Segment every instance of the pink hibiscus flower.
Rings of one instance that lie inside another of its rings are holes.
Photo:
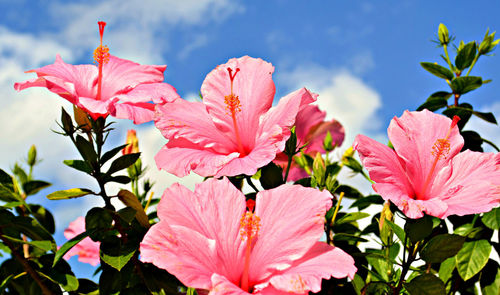
[[[373,187],[384,199],[390,200],[395,204],[410,218],[421,218],[424,213],[441,218],[445,218],[450,215],[462,215],[486,212],[497,206],[500,201],[500,154],[473,152],[469,150],[461,152],[464,142],[457,126],[458,116],[451,120],[443,115],[435,114],[427,110],[419,112],[405,112],[401,118],[393,118],[387,131],[394,150],[363,135],[358,135],[354,143],[354,147],[359,153],[362,161],[374,182]]]
[[[49,91],[53,92],[66,99],[78,107],[84,110],[95,119],[99,117],[106,117],[110,114],[118,118],[132,119],[136,125],[153,120],[155,104],[169,102],[180,97],[171,85],[162,82],[164,78],[163,73],[166,68],[166,65],[141,65],[134,62],[109,55],[107,46],[102,46],[102,39],[105,23],[99,21],[99,26],[101,38],[101,44],[94,53],[95,60],[98,66],[89,64],[81,65],[66,64],[58,54],[55,63],[26,72],[38,74],[36,78],[20,83],[15,83],[14,88],[18,91],[32,87],[46,87]]]
[[[271,107],[276,89],[272,80],[273,66],[262,60],[245,56],[231,59],[225,64],[219,66],[208,74],[202,85],[201,92],[204,102],[191,102],[179,100],[157,107],[155,121],[156,126],[169,141],[159,152],[155,158],[157,166],[180,177],[187,175],[191,170],[202,176],[232,176],[240,174],[254,175],[257,169],[271,162],[283,148],[290,135],[290,130],[300,109],[314,101],[315,97],[305,88],[296,91],[281,99],[276,107]]]
[[[325,213],[331,206],[331,196],[328,192],[287,184],[271,190],[262,191],[257,194],[254,212],[246,210],[245,196],[231,184],[227,178],[220,180],[210,179],[196,186],[195,193],[176,183],[165,191],[158,207],[158,215],[161,221],[149,230],[140,246],[142,262],[150,262],[174,275],[187,286],[201,289],[210,290],[210,294],[306,294],[310,291],[317,292],[321,290],[321,280],[332,277],[341,278],[348,276],[352,279],[356,271],[353,258],[340,249],[318,241],[323,233]]]
[[[326,112],[320,110],[318,106],[314,105],[307,105],[297,115],[295,123],[297,139],[297,146],[300,147],[307,144],[303,151],[305,153],[314,157],[317,153],[326,154],[323,145],[324,139],[328,132],[330,132],[332,139],[332,145],[340,146],[344,139],[345,132],[343,127],[339,122],[334,119],[329,121],[324,121],[326,114]],[[295,181],[308,176],[308,174],[299,166],[293,160],[292,162],[287,180]],[[285,169],[288,161],[288,156],[283,153],[279,153],[274,162]],[[318,97],[315,93],[313,97]]]
[[[64,255],[64,259],[69,260],[73,255],[78,255],[78,261],[91,264],[93,266],[97,266],[100,262],[99,253],[100,243],[92,241],[89,237],[86,237],[72,248]],[[64,232],[64,236],[69,240],[82,233],[85,232],[85,217],[78,217],[77,219],[70,223],[68,227]]]

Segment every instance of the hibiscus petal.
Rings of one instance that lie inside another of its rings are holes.
[[[203,103],[199,102],[191,102],[181,99],[162,105],[158,105],[156,109],[155,126],[161,131],[163,136],[170,140],[179,138],[183,138],[201,147],[193,147],[199,149],[212,148],[220,154],[229,153],[236,151],[236,142],[217,129],[209,116]],[[202,176],[213,176],[213,174]]]
[[[115,95],[130,91],[138,85],[145,83],[157,83],[162,82],[164,78],[163,73],[167,66],[149,65],[141,65],[137,63],[110,55],[109,61],[103,65],[102,88],[101,97],[104,99],[109,99],[115,96]]]
[[[256,173],[259,168],[265,166],[275,158],[278,149],[276,141],[276,137],[268,136],[265,135],[259,138],[255,146],[248,155],[241,157],[236,157],[229,162],[220,169],[214,177],[229,176],[233,176],[241,174],[252,175]],[[272,130],[266,130],[271,134],[281,134],[282,129],[276,125],[275,125]]]
[[[327,122],[322,122],[314,126],[310,129],[308,134],[305,139],[305,143],[308,143],[305,150],[306,153],[313,153],[318,152],[325,153],[323,147],[324,139],[329,131],[332,138],[332,145],[340,146],[343,142],[345,133],[344,128],[337,120],[332,120]]]
[[[313,246],[323,233],[324,228],[324,215],[331,206],[331,194],[326,190],[322,192],[318,190],[297,185],[286,184],[274,189],[257,193],[255,213],[260,219],[261,226],[254,246],[251,253],[250,262],[249,278],[250,284],[257,284],[262,282],[278,271],[284,270],[291,266],[295,260],[300,259]]]
[[[180,97],[176,90],[172,85],[165,83],[150,83],[146,84],[142,84],[138,85],[133,89],[127,93],[118,95],[112,98],[117,98],[123,102],[133,102],[131,103],[148,102],[152,101],[155,103],[161,103],[172,102]]]
[[[106,117],[109,113],[108,110],[109,106],[114,102],[107,100],[97,100],[93,98],[83,97],[79,97],[77,106],[87,111],[91,117],[95,120],[99,117],[104,116],[102,117]]]
[[[298,146],[300,146],[306,143],[305,139],[310,129],[314,126],[322,122],[326,116],[326,112],[320,110],[317,105],[307,105],[300,110],[297,114],[295,123],[296,127],[295,131],[299,140]]]
[[[134,124],[140,124],[148,122],[154,120],[155,108],[155,104],[145,102],[141,103],[115,103],[108,105],[108,110],[111,115],[119,119],[128,119],[133,120]]]
[[[150,262],[176,276],[180,281],[186,285],[197,288],[209,289],[211,285],[210,277],[217,268],[217,262],[216,245],[215,241],[210,239],[196,231],[182,226],[170,225],[163,221],[160,221],[149,229],[140,245],[140,260],[143,262]]]
[[[230,281],[227,278],[216,273],[214,273],[211,278],[212,284],[212,288],[209,293],[209,295],[246,295],[250,294],[250,293],[243,291],[241,288]]]
[[[175,175],[179,177],[183,177],[187,175],[192,171],[202,176],[213,176],[225,165],[233,159],[238,157],[239,153],[234,153],[227,155],[218,154],[209,149],[204,149],[184,139],[171,139],[155,156],[155,160],[157,167]]]
[[[452,163],[452,171],[451,176],[441,189],[440,194],[436,197],[443,200],[448,205],[448,209],[443,217],[444,218],[450,215],[460,215],[475,214],[489,211],[500,204],[500,154],[474,152],[467,150],[453,158]]]
[[[280,99],[277,106],[272,108],[260,118],[258,134],[259,137],[255,145],[266,143],[264,142],[271,141],[276,146],[277,152],[282,151],[286,142],[290,135],[290,128],[295,124],[295,120],[299,111],[315,101],[318,95],[310,92],[306,88],[302,88],[291,93]],[[275,129],[275,125],[281,127],[281,133],[279,129]],[[270,132],[270,130],[275,130],[277,131]]]
[[[424,189],[424,184],[428,176],[432,180],[437,173],[449,163],[450,159],[460,152],[463,145],[463,139],[459,132],[458,127],[454,127],[451,131],[448,138],[449,150],[437,163],[433,175],[429,176],[429,174],[435,158],[433,154],[433,147],[438,139],[444,139],[449,131],[451,126],[451,120],[444,116],[433,113],[427,110],[419,112],[411,112],[405,111],[401,118],[396,117],[392,120],[388,129],[389,138],[393,145],[398,156],[404,160],[408,176],[413,185],[415,192],[421,199],[428,198],[428,194],[419,190]],[[431,181],[427,187],[433,186]]]
[[[238,282],[242,272],[243,266],[242,258],[244,249],[240,234],[240,220],[246,208],[245,199],[242,193],[234,187],[226,177],[221,180],[211,179],[196,185],[195,193],[176,183],[166,190],[158,207],[158,214],[161,221],[173,225],[182,226],[193,230],[215,241],[217,259],[217,266],[215,272],[223,275],[233,282]]]
[[[316,292],[320,292],[322,279],[328,279],[331,277],[339,278],[350,277],[352,280],[357,269],[354,265],[354,259],[349,255],[339,248],[331,246],[323,242],[316,242],[312,248],[300,259],[295,261],[293,265],[282,273],[274,276],[270,279],[270,283],[277,289],[290,292],[304,294],[309,291]]]
[[[373,186],[374,190],[380,194],[385,199],[391,201],[401,208],[402,201],[409,199],[414,195],[412,187],[407,178],[403,164],[392,149],[374,140],[363,135],[358,135],[354,140],[353,148],[358,151],[361,160],[363,164],[368,171],[372,181],[376,182]]]
[[[235,72],[236,68],[240,69],[234,80],[233,89],[233,94],[239,97],[241,111],[236,113],[236,119],[241,137],[242,143],[244,147],[252,147],[259,122],[259,117],[267,111],[272,105],[275,92],[275,86],[272,80],[272,75],[274,68],[271,64],[260,59],[252,58],[248,56],[243,57],[230,59],[226,64],[220,65],[207,75],[201,87],[201,91],[203,98],[203,102],[206,106],[207,110],[215,124],[221,131],[229,133],[234,138],[234,130],[232,118],[227,109],[224,98],[231,94],[231,83],[227,68],[231,68]]]
[[[31,87],[45,87],[52,92],[60,95],[74,103],[77,96],[91,97],[95,97],[97,89],[93,87],[97,84],[97,68],[92,65],[76,65],[66,64],[58,54],[54,63],[34,70],[27,71],[27,73],[35,72],[39,78],[20,83],[15,83],[14,88],[18,91]]]

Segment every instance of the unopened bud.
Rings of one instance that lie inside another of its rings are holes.
[[[127,135],[126,143],[128,144],[124,149],[123,147],[122,153],[125,154],[137,153],[139,152],[138,139],[136,135],[136,131],[132,129],[130,130],[128,130]]]
[[[32,145],[30,149],[29,150],[28,154],[27,163],[30,166],[34,166],[36,164],[37,156],[37,151],[35,145]]]
[[[80,129],[85,132],[90,132],[92,125],[88,117],[88,114],[82,109],[74,105],[73,104],[74,113],[74,117],[77,124]]]

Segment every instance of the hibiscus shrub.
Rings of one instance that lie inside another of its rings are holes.
[[[66,165],[95,179],[99,189],[75,188],[49,193],[47,199],[57,200],[96,196],[103,200],[104,206],[93,208],[71,223],[64,232],[67,242],[57,247],[54,239],[55,223],[52,214],[41,205],[28,203],[28,197],[51,185],[47,182],[34,179],[33,168],[39,160],[34,145],[27,156],[28,172],[16,163],[11,175],[0,169],[0,249],[6,256],[0,267],[0,294],[306,294],[310,293],[333,294],[500,294],[499,252],[500,204],[500,154],[482,152],[486,146],[499,151],[495,144],[475,131],[466,129],[466,123],[473,115],[496,125],[494,114],[475,111],[471,104],[461,102],[460,97],[490,81],[469,74],[480,57],[493,51],[499,42],[488,31],[481,42],[458,43],[455,60],[451,60],[448,48],[453,40],[444,24],[439,26],[437,43],[443,48],[445,65],[423,62],[421,67],[445,81],[450,89],[433,93],[416,111],[407,111],[392,120],[388,129],[389,144],[385,145],[360,134],[337,160],[333,156],[344,140],[344,127],[336,120],[325,121],[326,113],[310,103],[322,98],[305,87],[289,94],[272,107],[275,89],[272,77],[274,67],[266,61],[246,56],[231,59],[208,74],[201,88],[202,101],[191,102],[181,99],[172,86],[162,82],[165,66],[141,65],[109,55],[109,49],[102,44],[105,23],[99,22],[101,43],[94,54],[97,65],[69,65],[58,56],[54,64],[30,71],[37,74],[37,78],[14,85],[17,90],[33,87],[44,87],[75,104],[73,117],[62,108],[59,133],[69,139],[82,158],[63,161]],[[155,157],[157,167],[182,178],[192,171],[206,178],[193,191],[179,184],[168,187],[160,198],[153,198],[153,186],[142,164],[136,132],[130,129],[125,144],[104,151],[105,141],[113,130],[108,115],[132,120],[137,124],[152,121],[168,141]],[[93,280],[76,278],[66,260],[75,255],[80,261],[97,267]],[[372,184],[374,194],[364,195],[354,187],[344,184],[339,176],[343,170]],[[122,188],[111,196],[105,186],[111,182]],[[111,202],[112,197],[120,200],[120,208]]]

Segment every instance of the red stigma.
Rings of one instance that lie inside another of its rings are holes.
[[[246,202],[246,206],[249,212],[253,212],[255,207],[256,201],[252,199],[248,199]]]
[[[454,128],[457,124],[460,119],[460,117],[456,115],[455,114],[452,120],[451,128]]]
[[[102,21],[98,21],[99,30],[101,42],[102,44],[102,40],[105,26],[106,26],[106,22]]]
[[[233,76],[232,72],[233,70],[229,67],[228,66],[227,71],[228,71],[231,83],[235,82],[234,81],[234,79],[236,75],[240,70],[241,69],[237,68],[236,69]]]

